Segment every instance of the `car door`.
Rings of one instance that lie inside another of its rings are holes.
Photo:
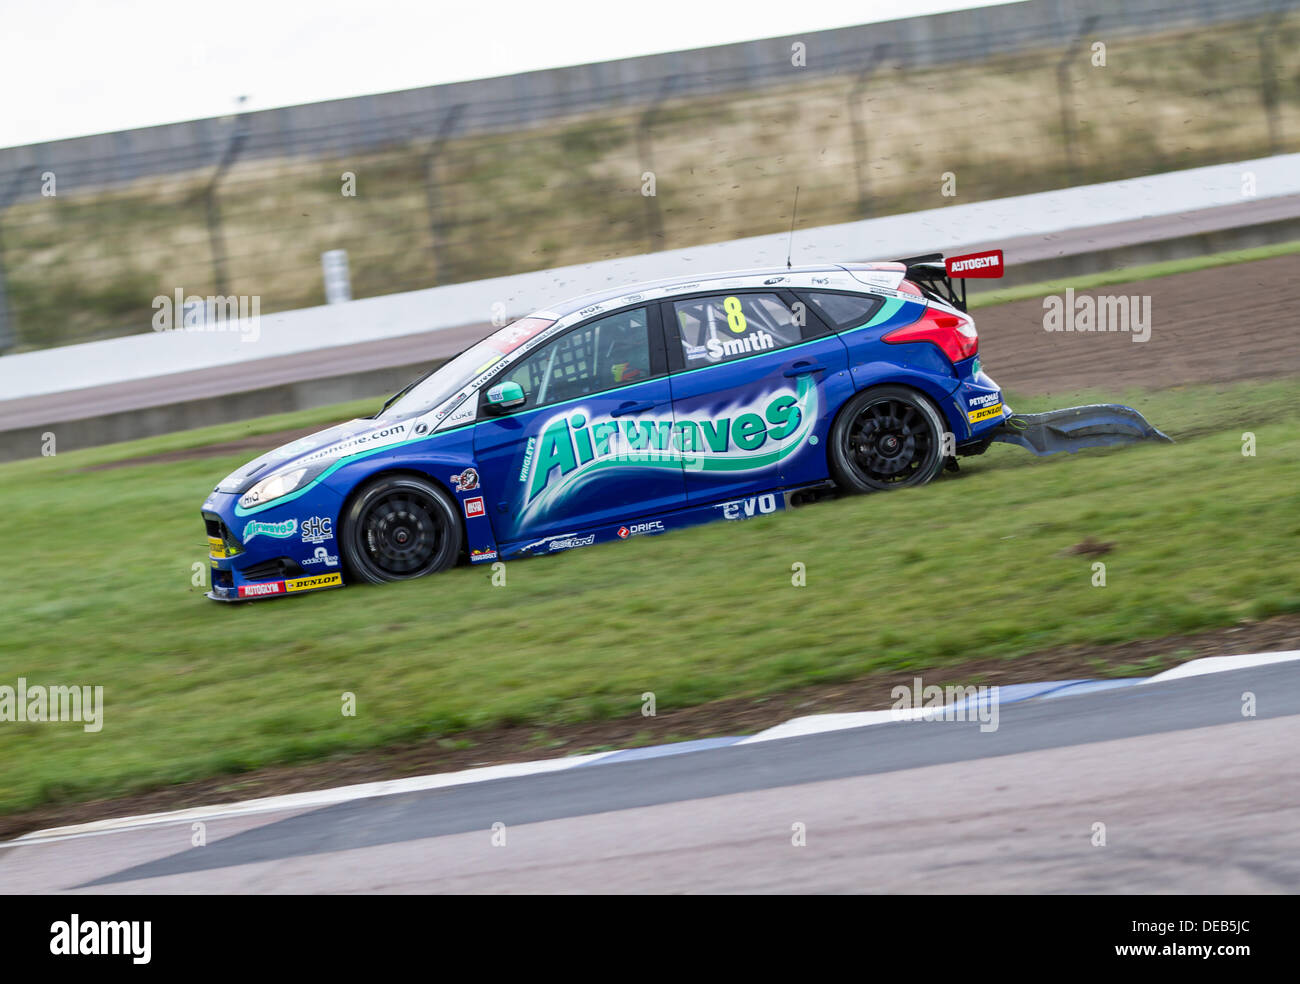
[[[809,438],[781,460],[781,484],[786,487],[810,484],[829,478],[826,444],[838,410],[855,393],[855,384],[849,368],[849,350],[840,333],[866,324],[883,303],[883,297],[812,289],[795,291],[793,307],[807,318],[806,334],[809,338],[800,351],[800,359],[825,369],[816,373],[817,389],[815,418]]]
[[[524,394],[524,405],[501,413],[488,404],[486,391],[480,395],[480,420],[475,429],[475,453],[494,530],[502,545],[541,540],[607,524],[620,525],[641,516],[679,508],[685,501],[680,455],[671,450],[672,408],[657,307],[642,306],[596,317],[552,339],[493,382],[493,387],[509,382],[518,383]]]
[[[826,378],[843,376],[847,364],[843,344],[788,291],[757,289],[694,296],[662,302],[671,379],[676,440],[682,448],[686,499],[691,504],[735,500],[787,484],[786,470],[792,480],[809,481],[825,476],[824,447],[820,448],[816,428],[823,422]]]

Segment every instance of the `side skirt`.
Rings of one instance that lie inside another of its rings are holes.
[[[632,539],[637,536],[654,535],[720,520],[731,521],[778,513],[813,500],[830,491],[830,483],[820,482],[789,489],[762,493],[742,498],[697,505],[689,505],[680,509],[647,517],[631,518],[622,524],[591,527],[577,527],[572,531],[531,541],[521,541],[505,545],[498,551],[503,559],[551,554],[598,543]]]

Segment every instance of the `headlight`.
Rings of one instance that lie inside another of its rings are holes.
[[[309,473],[315,470],[304,467],[272,475],[255,484],[239,499],[239,505],[246,509],[265,504],[280,498],[294,491],[307,482]]]

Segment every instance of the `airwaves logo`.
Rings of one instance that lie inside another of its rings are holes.
[[[297,519],[291,519],[278,523],[251,521],[245,525],[242,538],[246,542],[257,535],[265,535],[281,539],[291,537],[297,530]]]
[[[546,421],[535,442],[529,441],[533,453],[522,465],[525,492],[520,521],[541,518],[552,506],[577,490],[592,477],[609,468],[675,468],[703,472],[740,472],[768,467],[788,456],[806,440],[817,418],[817,390],[811,375],[799,376],[796,390],[783,389],[768,393],[757,400],[735,404],[711,414],[681,418],[648,416],[624,419],[591,419],[583,408],[568,409]]]

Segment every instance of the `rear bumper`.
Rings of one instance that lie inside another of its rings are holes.
[[[978,367],[978,358],[971,360],[958,366],[958,374],[961,381],[950,396],[951,404],[950,413],[958,445],[987,440],[1012,413],[1005,404],[1001,389],[995,381]]]

